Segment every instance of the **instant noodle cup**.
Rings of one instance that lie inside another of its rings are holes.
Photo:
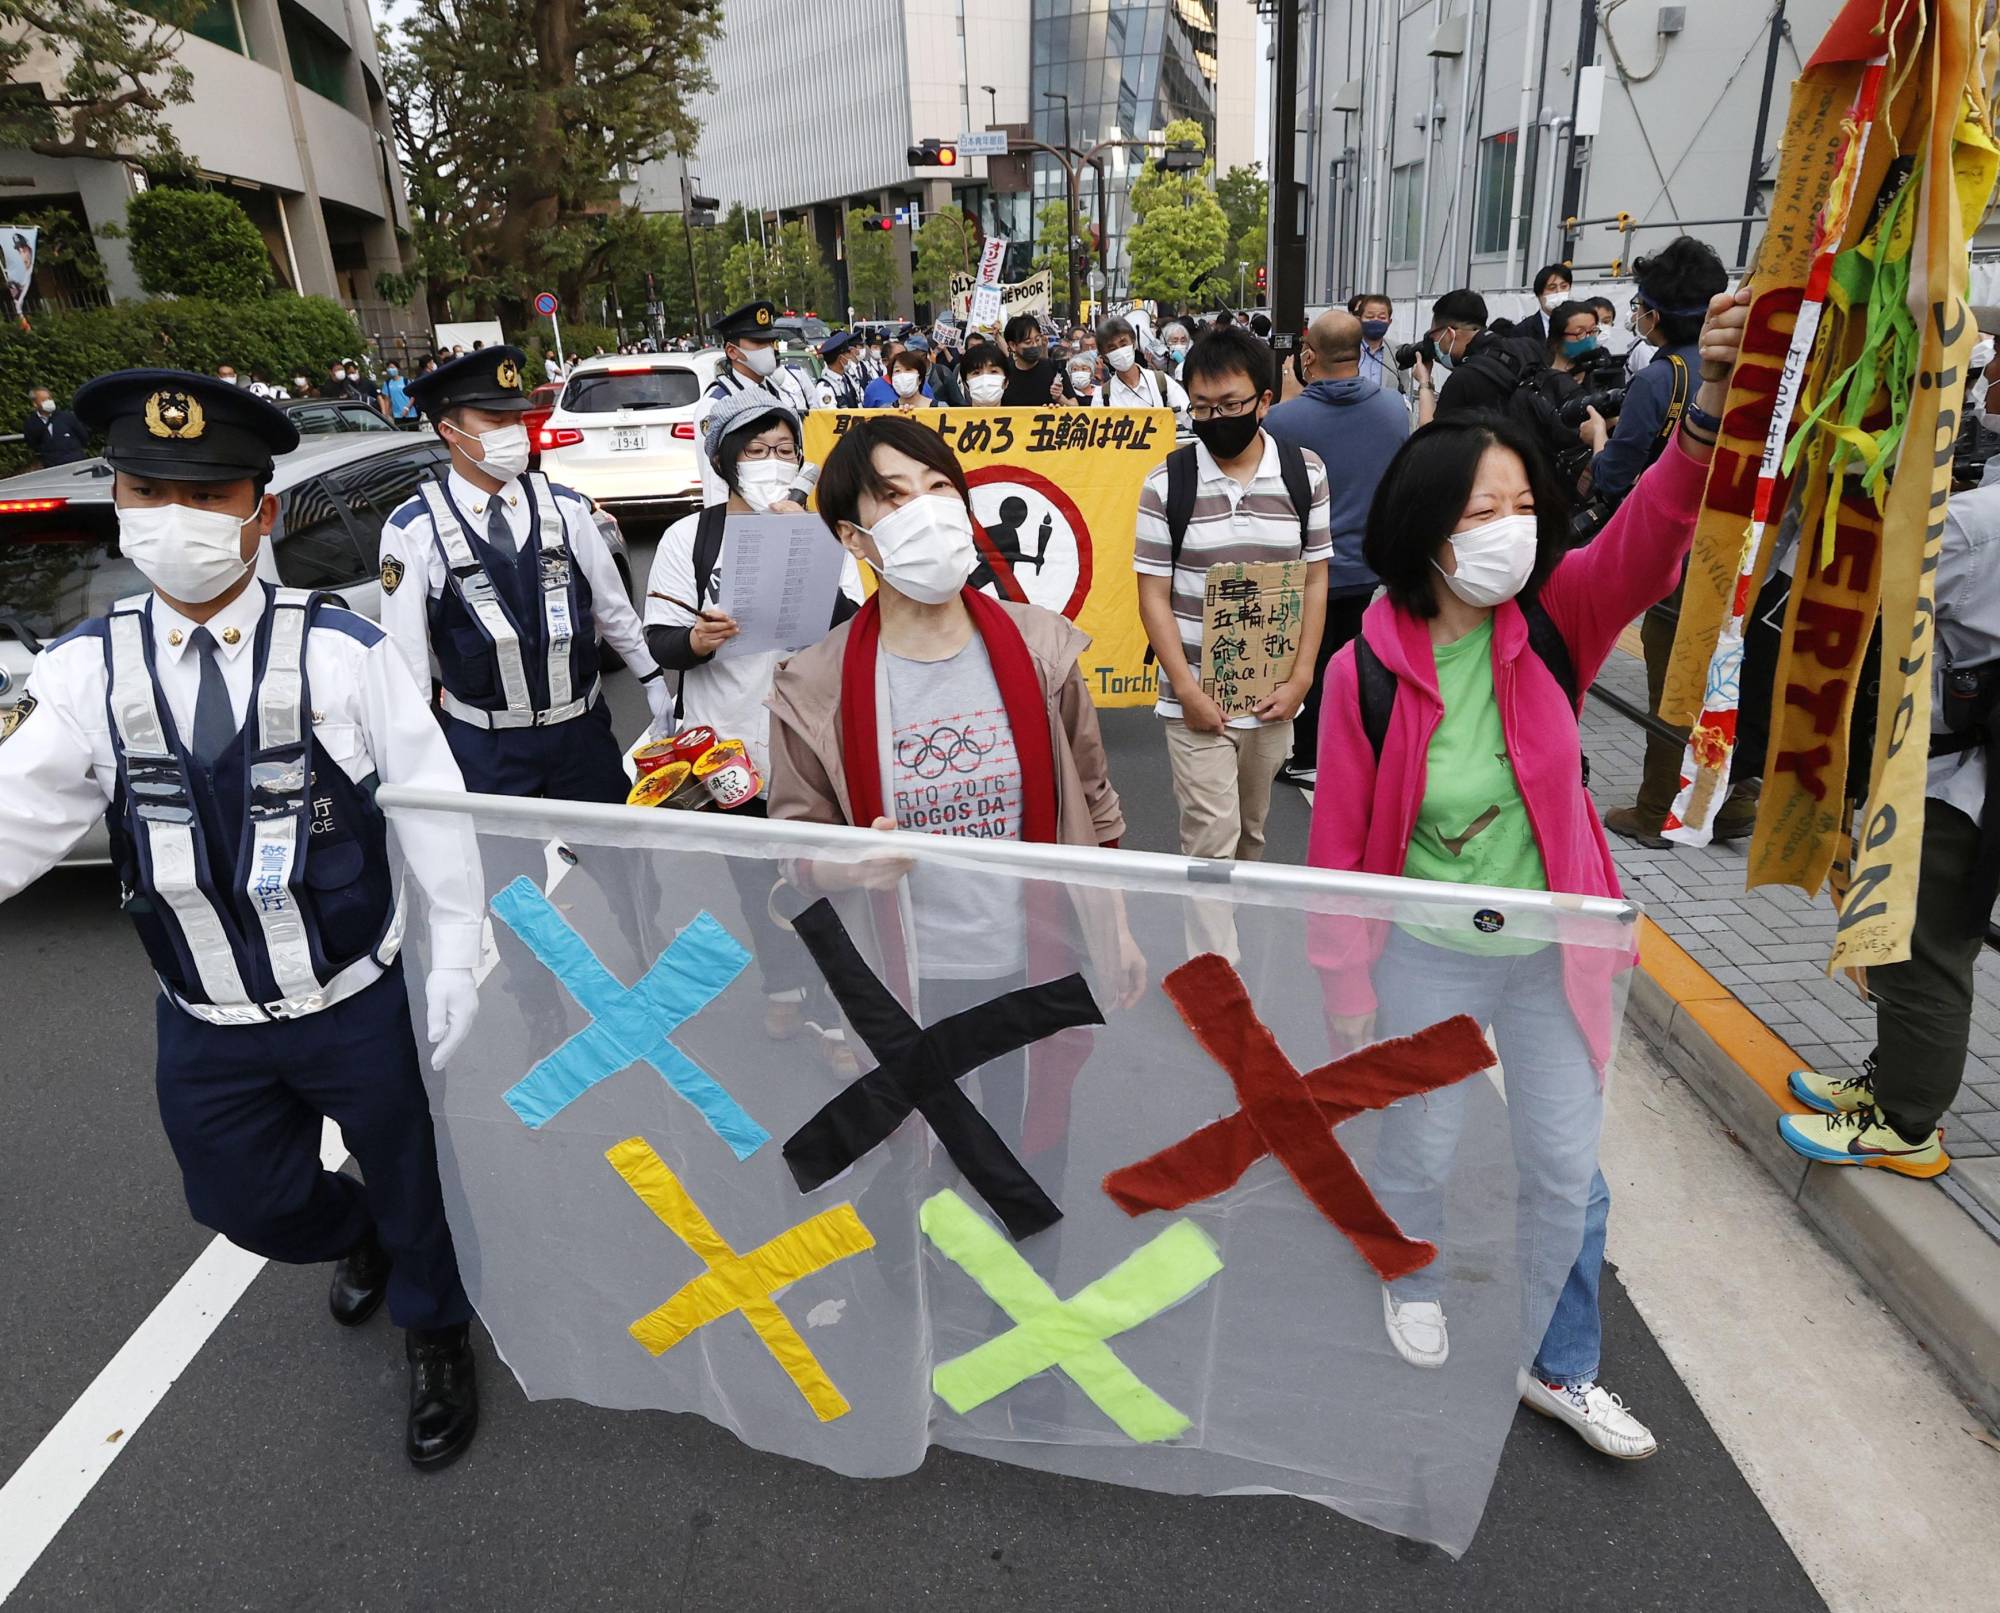
[[[632,759],[637,773],[643,776],[680,758],[676,755],[678,735],[668,735],[651,741],[639,747],[634,751]]]
[[[677,761],[665,761],[641,772],[627,797],[627,805],[650,807],[662,805],[678,790],[689,782],[692,770],[688,763]]]
[[[705,725],[697,725],[683,730],[671,737],[671,755],[674,760],[692,763],[718,743],[718,736],[712,727]]]
[[[762,787],[762,780],[741,739],[721,740],[693,763],[694,774],[704,785],[716,805],[726,810],[741,806],[756,798]]]

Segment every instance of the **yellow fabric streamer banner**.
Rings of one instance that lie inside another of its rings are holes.
[[[941,434],[968,473],[981,559],[972,583],[1005,598],[1029,601],[1066,615],[1092,639],[1081,666],[1094,703],[1101,707],[1150,706],[1158,689],[1139,615],[1132,559],[1139,498],[1146,477],[1175,446],[1174,417],[1170,410],[1070,408],[931,408],[910,417]],[[840,435],[867,412],[816,410],[805,417],[804,454],[821,465]]]
[[[708,1324],[739,1310],[822,1422],[832,1421],[852,1409],[771,1296],[776,1291],[838,1261],[874,1247],[874,1240],[850,1204],[844,1203],[788,1230],[747,1255],[739,1255],[717,1232],[671,1170],[643,1138],[633,1136],[607,1150],[606,1159],[654,1214],[701,1258],[708,1269],[656,1309],[631,1324],[629,1333],[656,1357]]]

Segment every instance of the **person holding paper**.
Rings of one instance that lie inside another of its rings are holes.
[[[712,727],[720,737],[743,740],[765,786],[756,801],[735,809],[739,815],[765,816],[771,770],[767,700],[780,656],[775,651],[718,657],[718,652],[740,633],[738,622],[718,605],[727,517],[763,515],[784,500],[801,472],[802,430],[798,414],[766,392],[747,390],[718,401],[705,422],[708,461],[728,489],[727,498],[670,526],[659,542],[647,586],[644,617],[647,644],[659,666],[676,675],[679,721]],[[802,1028],[805,988],[818,978],[804,949],[788,944],[769,916],[762,865],[732,858],[730,864],[767,992],[766,1030],[787,1040]],[[851,617],[862,595],[859,572],[851,560],[845,564],[829,627]]]

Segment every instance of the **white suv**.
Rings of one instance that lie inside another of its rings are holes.
[[[726,364],[722,352],[713,350],[694,353],[663,353],[593,357],[579,361],[567,379],[556,405],[537,432],[541,469],[553,481],[573,488],[623,516],[664,517],[701,500],[695,421],[705,393]]]

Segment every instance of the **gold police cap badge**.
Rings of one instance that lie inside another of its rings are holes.
[[[495,377],[498,385],[505,389],[516,390],[520,387],[521,379],[518,368],[511,358],[502,358],[496,368]]]
[[[772,310],[767,306],[760,306],[755,311],[754,318],[756,323],[761,326],[769,326],[772,321]]]
[[[147,398],[144,408],[144,419],[149,435],[176,440],[191,440],[200,438],[205,433],[206,423],[205,414],[198,400],[179,390],[162,390],[153,393]]]

